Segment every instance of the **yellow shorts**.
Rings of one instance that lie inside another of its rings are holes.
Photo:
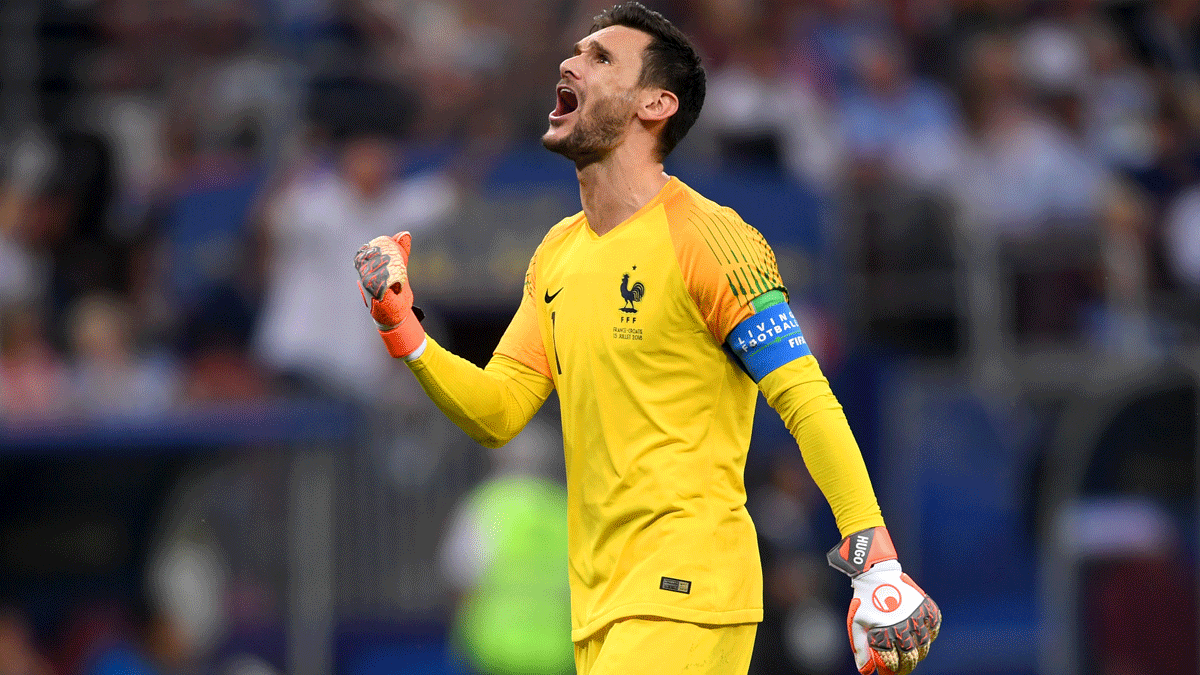
[[[757,627],[757,623],[730,625],[702,625],[653,617],[632,617],[615,621],[583,641],[575,643],[575,660],[578,675],[744,675],[749,668]]]

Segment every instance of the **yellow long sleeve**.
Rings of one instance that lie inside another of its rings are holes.
[[[809,472],[829,503],[842,536],[884,524],[875,494],[860,451],[849,427],[841,406],[832,393],[827,380],[813,357],[807,356],[784,365],[764,377],[759,384],[768,402],[779,414],[798,444]]]
[[[408,363],[422,388],[443,413],[473,439],[486,447],[493,448],[502,446],[518,434],[532,418],[553,389],[553,384],[550,379],[516,360],[500,354],[495,355],[483,369],[441,347],[430,336],[424,354]]]

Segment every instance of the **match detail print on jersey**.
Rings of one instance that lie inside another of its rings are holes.
[[[692,585],[690,581],[663,576],[660,582],[660,589],[685,594],[690,594]]]
[[[727,337],[726,343],[738,357],[751,377],[756,383],[772,371],[790,362],[812,354],[809,347],[783,293],[779,291],[771,291],[752,300],[755,314],[734,328]]]

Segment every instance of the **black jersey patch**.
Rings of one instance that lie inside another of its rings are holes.
[[[660,589],[685,594],[690,594],[691,586],[692,585],[690,581],[666,577],[661,577]]]

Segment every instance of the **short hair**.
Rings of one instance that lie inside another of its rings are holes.
[[[706,91],[706,75],[699,55],[693,43],[675,26],[658,12],[654,11],[635,1],[619,3],[595,16],[590,33],[612,26],[624,26],[644,32],[652,38],[643,53],[643,63],[638,84],[643,87],[651,86],[660,87],[673,93],[679,101],[678,111],[667,120],[658,144],[659,160],[664,159],[687,133],[696,121],[703,105]]]

